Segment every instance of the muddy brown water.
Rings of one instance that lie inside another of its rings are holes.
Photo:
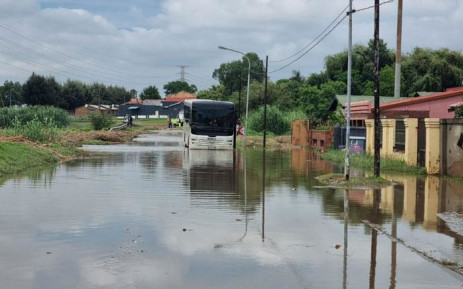
[[[463,185],[435,177],[421,178],[389,176],[398,185],[378,191],[323,189],[314,177],[339,169],[304,150],[282,151],[266,151],[264,164],[262,150],[248,149],[246,153],[217,151],[187,151],[181,145],[181,134],[167,131],[141,136],[132,144],[108,146],[85,146],[86,150],[98,152],[98,158],[74,161],[0,183],[0,289],[47,288],[273,288],[462,288],[462,276],[422,255],[457,266],[463,266],[463,239],[461,235],[461,213],[463,209]],[[378,224],[381,231],[373,230],[367,222]]]

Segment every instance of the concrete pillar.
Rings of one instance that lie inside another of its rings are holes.
[[[395,119],[383,119],[381,120],[382,128],[382,139],[381,156],[385,156],[387,157],[392,156],[393,152],[393,148],[395,143]]]
[[[366,128],[366,154],[370,155],[374,155],[374,130],[375,128],[374,123],[374,119],[367,119],[365,120]]]
[[[424,215],[423,228],[428,231],[437,231],[438,216],[437,216],[439,205],[439,186],[440,184],[438,176],[427,176],[425,183],[425,188],[424,211]]]
[[[410,177],[405,179],[404,182],[404,198],[403,203],[404,201],[402,219],[406,221],[413,222],[417,221],[416,220],[416,207],[417,185],[417,181],[416,177],[415,177],[410,176]]]
[[[405,161],[408,165],[413,166],[417,166],[417,157],[418,143],[417,145],[418,139],[418,119],[413,118],[404,119],[405,131]]]
[[[438,174],[440,171],[440,140],[441,142],[440,133],[440,123],[439,119],[433,118],[425,118],[426,136],[426,153],[425,151],[426,169],[428,174]]]

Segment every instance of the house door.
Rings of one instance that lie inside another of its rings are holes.
[[[418,122],[418,144],[417,142],[418,150],[417,149],[418,157],[418,166],[423,167],[425,167],[426,159],[425,161],[426,141],[426,129],[424,119],[419,119]]]

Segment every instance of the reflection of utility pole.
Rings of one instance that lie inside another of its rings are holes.
[[[262,187],[262,230],[262,242],[266,241],[265,240],[265,169],[266,151],[264,148],[263,153],[262,170],[263,174]]]
[[[374,58],[375,65],[374,86],[374,142],[374,176],[379,178],[380,172],[380,130],[379,101],[380,90],[379,71],[379,26],[379,0],[375,0],[374,27],[374,45],[375,49]]]
[[[348,225],[349,205],[349,191],[345,189],[344,194],[344,245],[343,266],[343,287],[341,288],[346,289],[347,287],[347,259],[348,239]]]
[[[375,287],[376,264],[377,246],[377,237],[378,233],[376,229],[372,228],[371,245],[371,252],[370,269],[369,288],[374,289]],[[375,224],[379,224],[379,213],[380,213],[379,209],[381,194],[381,190],[376,188],[373,192],[374,195],[373,200],[373,209],[371,219],[371,223]]]
[[[395,241],[397,238],[397,219],[395,214],[396,206],[395,190],[394,189],[393,196],[393,202],[392,217],[391,234],[393,238],[392,237],[391,244],[391,270],[390,285],[389,289],[394,289],[395,287],[396,281],[397,261],[396,262],[397,254],[397,242]]]

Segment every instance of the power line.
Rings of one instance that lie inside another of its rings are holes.
[[[348,15],[350,13],[348,13],[331,28],[328,32],[311,47],[301,55],[294,60],[287,64],[279,68],[269,72],[269,74],[279,71],[289,66],[299,60],[314,48],[329,35],[341,24]],[[367,7],[355,10],[352,10],[352,13],[363,11],[369,9],[377,7],[375,6],[377,5],[373,5]],[[380,3],[379,6],[389,3],[393,2],[395,0],[388,0],[390,1],[385,1]]]
[[[273,63],[286,61],[286,60],[290,59],[303,51],[311,45],[319,38],[336,22],[345,12],[349,7],[349,5],[347,5],[332,22],[319,34],[308,44],[293,54],[285,58],[278,60],[276,60],[268,61]]]
[[[347,16],[344,16],[342,19],[337,22],[335,26],[334,26],[329,30],[327,34],[326,34],[321,38],[311,47],[306,51],[298,57],[289,63],[275,70],[269,72],[269,74],[282,70],[287,67],[294,63],[300,59],[304,56],[314,48],[329,35],[330,35],[332,31],[338,27]]]
[[[62,52],[41,42],[30,37],[20,33],[10,27],[6,26],[7,25],[0,24],[0,28],[8,31],[35,44],[52,52],[55,52],[63,57],[71,59],[75,61],[80,64],[82,60],[75,57]],[[130,76],[140,78],[140,77],[145,78],[162,78],[166,76],[152,76],[135,74],[123,73],[112,70],[109,73],[107,68],[91,63],[85,62],[83,63],[86,65],[92,66],[99,69],[104,71],[99,71],[91,69],[85,66],[75,64],[75,66],[79,66],[83,69],[97,73],[115,76],[116,77],[126,76]],[[22,44],[18,44],[19,46]]]

